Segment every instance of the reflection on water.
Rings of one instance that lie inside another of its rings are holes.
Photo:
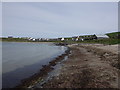
[[[9,42],[3,42],[2,47],[2,62],[3,68],[2,66],[3,72],[2,70],[3,76],[3,87],[12,87],[20,83],[20,80],[27,77],[32,75],[40,69],[42,65],[46,64],[51,60],[64,52],[66,48],[62,46],[63,47],[59,46],[54,46],[54,45],[50,43],[44,44],[46,43],[25,43]]]

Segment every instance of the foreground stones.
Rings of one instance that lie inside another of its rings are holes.
[[[119,87],[118,76],[120,73],[118,59],[118,54],[113,53],[99,48],[99,49],[95,47],[88,46],[82,45],[72,45],[74,46],[70,46],[71,50],[71,54],[67,57],[70,57],[64,62],[64,66],[61,70],[61,71],[60,75],[55,77],[51,80],[50,80],[41,87],[46,88],[117,88]]]

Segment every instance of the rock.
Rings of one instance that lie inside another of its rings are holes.
[[[84,59],[84,61],[89,61],[86,59]]]
[[[102,56],[110,56],[108,55],[110,54],[106,53]]]

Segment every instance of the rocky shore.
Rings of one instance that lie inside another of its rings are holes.
[[[93,44],[71,44],[73,45],[68,45],[69,49],[65,51],[65,53],[60,56],[59,56],[52,61],[47,65],[44,65],[40,72],[28,78],[23,80],[21,85],[17,86],[17,88],[58,88],[119,88],[120,82],[119,84],[120,67],[120,63],[118,60],[119,56],[118,49],[118,45],[111,45]],[[61,68],[56,70],[60,73],[51,78],[46,81],[45,81],[48,77],[50,72],[54,71],[54,66],[56,66],[60,61],[62,64]],[[65,57],[65,56],[69,57],[65,61],[61,62]]]
[[[39,69],[41,70],[30,77],[22,80],[21,79],[21,84],[20,84],[14,88],[33,88],[35,84],[42,81],[47,77],[48,73],[52,71],[54,68],[53,68],[57,63],[62,61],[65,57],[66,56],[70,53],[70,49],[71,48],[67,47],[67,50],[61,55],[55,58],[54,60],[50,61],[48,65],[44,65],[43,64],[42,69]]]
[[[120,69],[120,65],[118,59],[118,54],[119,56],[118,49],[118,45],[114,46],[110,45],[92,44],[82,44],[78,45],[69,45],[69,46],[71,49],[71,54],[68,55],[68,59],[62,63],[64,64],[61,70],[59,75],[54,77],[50,80],[42,85],[42,88],[117,88],[115,89],[120,88],[119,85],[120,85],[119,81]],[[39,88],[39,87],[40,86],[36,87]]]

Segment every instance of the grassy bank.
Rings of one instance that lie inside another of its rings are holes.
[[[78,43],[78,44],[81,43],[89,43],[102,44],[112,45],[115,44],[120,44],[120,39],[112,39],[108,38],[110,39],[107,38],[106,39],[102,39],[92,40],[78,41],[65,41],[61,43],[73,44]]]
[[[120,40],[120,32],[114,32],[113,33],[109,33],[105,34],[110,37],[108,38],[118,39],[119,38]]]
[[[110,45],[115,44],[120,44],[120,39],[102,39],[98,40],[93,40],[83,41],[82,43],[93,43],[106,44]],[[80,43],[81,43],[81,42],[80,42]]]

